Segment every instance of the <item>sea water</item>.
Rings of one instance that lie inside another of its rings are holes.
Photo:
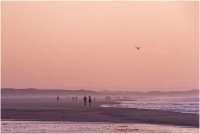
[[[197,98],[178,98],[162,99],[158,98],[160,99],[144,99],[140,100],[140,99],[132,101],[116,101],[119,103],[117,104],[101,105],[101,107],[107,107],[124,108],[129,108],[146,109],[156,110],[169,111],[185,113],[192,113],[199,114],[199,99]]]

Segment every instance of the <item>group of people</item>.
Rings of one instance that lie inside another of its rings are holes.
[[[105,99],[106,100],[110,100],[112,98],[110,96],[106,96]]]
[[[72,101],[75,102],[78,100],[77,95],[76,97],[72,97]]]
[[[128,100],[128,98],[129,97],[125,96],[122,98],[121,99],[118,95],[118,98],[116,95],[114,99],[114,96],[112,99],[119,100]],[[105,99],[106,100],[111,100],[111,98],[110,96],[106,96]],[[121,95],[121,97],[122,97],[122,96]]]
[[[87,102],[87,97],[85,95],[83,99],[84,101],[84,105],[86,108]],[[92,100],[90,95],[88,98],[89,106],[91,106]]]
[[[88,96],[88,100],[86,96],[85,95],[83,99],[85,108],[87,104],[87,99],[90,107],[92,103],[92,99],[91,96]],[[79,99],[76,97],[72,97],[72,101],[74,102],[75,100],[75,102]],[[60,98],[58,95],[56,98],[57,102],[59,102]],[[95,102],[95,98],[94,96],[94,100]]]

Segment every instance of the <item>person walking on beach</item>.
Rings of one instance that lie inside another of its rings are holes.
[[[86,108],[87,97],[85,95],[83,99],[84,101],[84,105]]]
[[[89,106],[91,106],[91,102],[92,102],[91,96],[89,96]]]
[[[59,97],[57,96],[56,100],[57,98],[57,103],[59,101]]]

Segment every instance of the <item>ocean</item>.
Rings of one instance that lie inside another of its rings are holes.
[[[163,98],[157,98],[153,99],[140,99],[132,101],[117,101],[118,104],[101,105],[101,107],[107,107],[124,108],[129,108],[146,109],[157,110],[166,111],[170,111],[184,113],[192,113],[199,114],[199,99],[197,98],[169,98],[171,99]]]

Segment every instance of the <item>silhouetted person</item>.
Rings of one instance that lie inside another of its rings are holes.
[[[77,102],[77,95],[75,99]]]
[[[90,95],[89,98],[89,106],[91,106],[92,100]]]
[[[83,99],[84,101],[84,105],[86,108],[87,97],[85,95]]]
[[[96,99],[95,98],[94,96],[94,103]]]
[[[57,101],[59,101],[59,97],[57,96],[56,100],[57,98]]]

